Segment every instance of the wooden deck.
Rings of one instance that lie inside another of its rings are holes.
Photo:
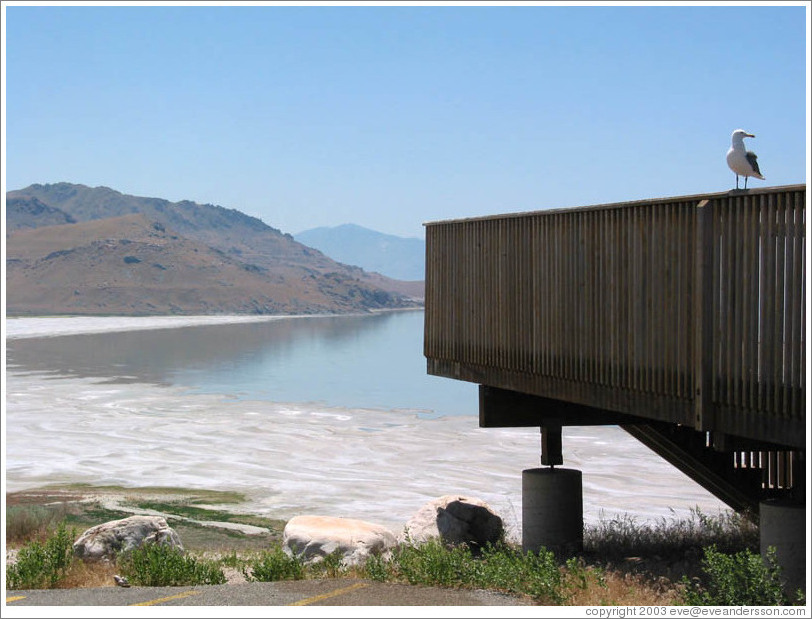
[[[428,223],[424,349],[430,374],[482,384],[480,422],[482,426],[539,425],[552,418],[568,423],[670,424],[708,435],[711,447],[742,452],[803,452],[806,444],[805,327],[805,184],[779,187]]]

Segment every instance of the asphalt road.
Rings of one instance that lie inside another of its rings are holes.
[[[353,579],[324,579],[314,580],[245,583],[225,585],[181,587],[105,587],[95,588],[6,591],[6,607],[10,609],[21,606],[514,606],[532,604],[528,600],[492,592],[412,586]]]

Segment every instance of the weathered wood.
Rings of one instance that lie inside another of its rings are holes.
[[[763,436],[776,444],[803,447],[805,420],[805,185],[790,186],[441,222],[427,223],[426,319],[424,349],[432,373],[553,398],[568,397],[578,404],[706,429],[755,440]],[[711,209],[711,239],[702,246],[701,262],[697,257],[698,213]]]
[[[713,263],[714,224],[711,201],[703,200],[696,207],[694,253],[694,300],[693,307],[694,351],[693,367],[694,383],[694,426],[696,430],[715,430],[712,406],[713,338]]]

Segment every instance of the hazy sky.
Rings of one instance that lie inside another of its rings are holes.
[[[742,128],[758,136],[746,144],[757,153],[765,181],[749,180],[751,188],[806,182],[809,127],[807,47],[809,2],[781,6],[532,6],[386,6],[261,6],[22,6],[4,2],[4,190],[62,181],[108,187],[134,195],[211,203],[244,211],[287,233],[351,222],[391,234],[422,237],[424,221],[728,190],[736,183],[724,160],[733,129]]]

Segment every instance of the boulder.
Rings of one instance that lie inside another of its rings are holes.
[[[157,516],[133,516],[124,519],[107,522],[93,527],[87,530],[74,542],[73,547],[74,554],[80,558],[87,560],[113,560],[119,554],[149,543],[164,544],[184,550],[179,536],[167,523],[165,518]]]
[[[314,563],[337,551],[341,553],[343,566],[352,566],[362,564],[369,555],[384,555],[396,544],[396,538],[393,532],[383,526],[356,519],[310,515],[303,515],[292,518],[286,525],[283,532],[283,549],[288,555],[297,557],[306,563]]]
[[[398,541],[419,545],[438,537],[444,544],[455,544],[464,543],[474,546],[483,546],[488,543],[495,543],[504,537],[504,528],[502,520],[487,503],[479,499],[455,495],[446,495],[429,502],[419,509],[406,524]]]

